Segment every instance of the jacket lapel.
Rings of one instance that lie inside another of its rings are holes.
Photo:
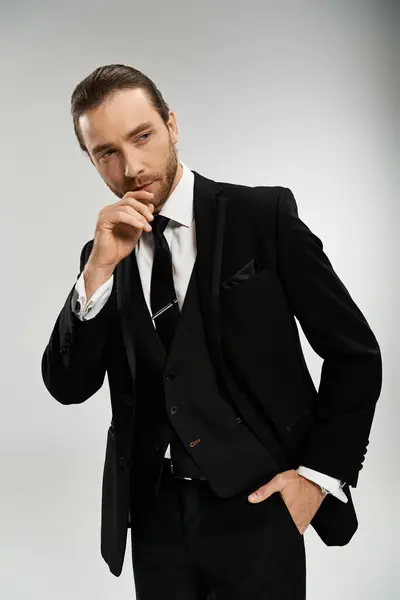
[[[214,360],[218,359],[220,352],[219,292],[220,287],[223,239],[227,198],[222,195],[222,186],[216,182],[206,178],[193,171],[195,176],[194,189],[194,210],[196,234],[199,301],[204,323],[206,338]]]
[[[194,213],[196,234],[198,287],[199,291],[199,301],[205,326],[206,337],[211,351],[217,360],[220,346],[219,319],[219,294],[223,238],[226,204],[227,199],[221,195],[222,189],[221,185],[193,171],[195,177],[194,182]],[[140,279],[134,250],[118,264],[115,270],[117,302],[119,316],[121,320],[123,339],[132,378],[135,382],[136,364],[134,346],[134,336],[135,324],[133,319],[138,319],[151,325],[141,286],[131,285]],[[148,335],[148,343],[158,346],[153,348],[155,357],[162,359],[164,350],[158,336]],[[142,311],[138,314],[137,310]]]

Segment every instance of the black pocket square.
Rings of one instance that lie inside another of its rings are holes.
[[[258,271],[256,267],[256,257],[254,257],[241,268],[232,276],[220,284],[223,288],[228,289],[243,282],[250,277],[257,274]]]

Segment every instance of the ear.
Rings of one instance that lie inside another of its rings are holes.
[[[171,142],[174,144],[176,144],[178,140],[178,127],[177,125],[175,113],[173,111],[169,110],[169,120],[167,124],[167,126],[170,132]]]

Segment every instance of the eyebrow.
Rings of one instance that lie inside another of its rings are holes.
[[[130,131],[126,134],[125,139],[127,139],[136,135],[146,129],[154,125],[151,121],[147,121],[142,123]],[[99,153],[104,150],[108,149],[114,145],[111,143],[105,143],[103,144],[99,144],[95,146],[92,150],[92,152],[94,155]]]

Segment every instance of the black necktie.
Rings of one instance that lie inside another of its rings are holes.
[[[162,215],[155,215],[154,219],[151,223],[154,242],[154,256],[151,276],[150,299],[152,314],[156,330],[167,353],[168,354],[177,325],[180,313],[173,280],[171,253],[163,232],[170,219]]]

